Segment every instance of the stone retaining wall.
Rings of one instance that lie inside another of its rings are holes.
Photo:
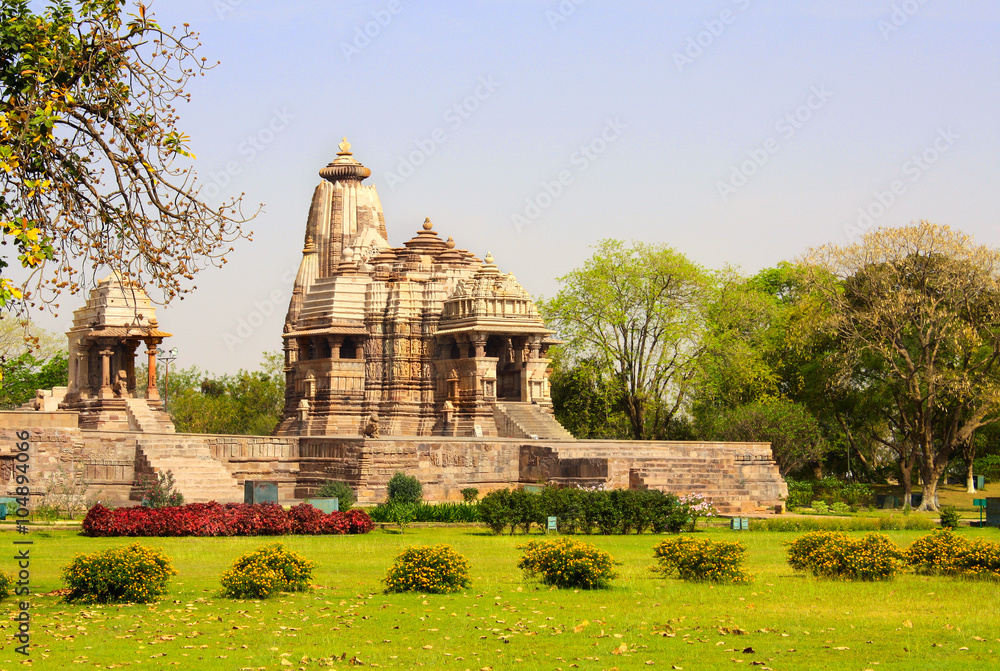
[[[554,441],[496,438],[387,437],[375,440],[356,437],[270,437],[191,434],[151,434],[34,426],[30,431],[33,490],[41,494],[41,475],[75,467],[84,469],[85,477],[92,482],[92,497],[127,502],[136,470],[137,447],[146,444],[171,445],[180,450],[206,447],[241,483],[247,480],[278,481],[281,500],[308,498],[325,480],[344,480],[356,489],[360,503],[375,503],[385,499],[387,482],[397,470],[417,477],[424,486],[425,498],[432,501],[461,500],[461,488],[476,487],[483,493],[503,487],[548,482],[569,486],[655,488],[682,494],[696,492],[711,496],[727,513],[778,504],[788,493],[766,444],[682,442],[587,441]],[[0,480],[11,491],[16,438],[14,428],[0,428]]]

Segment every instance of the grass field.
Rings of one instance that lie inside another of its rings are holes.
[[[237,556],[270,540],[261,538],[143,539],[143,543],[166,550],[178,571],[164,600],[154,605],[82,606],[59,603],[59,597],[39,595],[62,587],[58,570],[76,554],[128,543],[130,539],[87,539],[67,530],[34,530],[32,534],[32,667],[45,669],[124,668],[161,669],[344,669],[357,664],[390,668],[501,669],[729,669],[754,666],[784,670],[825,669],[955,669],[984,670],[1000,664],[1000,584],[908,575],[886,584],[856,584],[821,581],[793,573],[785,564],[783,543],[799,534],[743,533],[715,529],[698,535],[742,540],[749,548],[749,568],[758,578],[751,586],[714,586],[661,578],[650,571],[656,535],[586,538],[623,562],[615,588],[601,591],[552,590],[524,578],[516,567],[522,536],[495,537],[475,527],[410,529],[403,535],[378,531],[363,536],[285,537],[286,545],[316,562],[315,589],[263,602],[220,599],[218,577]],[[406,545],[449,543],[471,560],[474,584],[468,592],[451,595],[382,594],[379,581],[397,553]],[[8,633],[0,650],[0,669],[24,668]],[[900,531],[888,534],[904,547],[921,533]],[[1000,531],[990,528],[961,531],[1000,541]],[[5,530],[0,538],[10,549],[15,535]],[[4,604],[12,617],[15,605],[10,598]]]

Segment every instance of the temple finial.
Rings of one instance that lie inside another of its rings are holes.
[[[343,136],[342,141],[339,145],[339,149],[338,156],[352,156],[351,148],[351,144],[345,139],[347,138]]]
[[[425,221],[423,224],[423,229],[428,231],[432,229],[433,225],[429,217],[425,217]]]

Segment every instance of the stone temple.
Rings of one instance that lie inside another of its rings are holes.
[[[335,160],[318,172],[323,180],[315,189],[307,223],[303,253],[284,326],[287,381],[285,413],[278,435],[359,435],[371,423],[384,435],[449,436],[572,437],[552,418],[546,353],[553,340],[529,295],[512,274],[501,273],[488,253],[483,261],[439,236],[428,218],[410,240],[395,248],[388,243],[384,215],[375,187],[362,183],[372,172],[355,160],[345,139]]]
[[[87,480],[89,498],[123,503],[137,500],[136,477],[171,470],[186,501],[241,501],[246,481],[274,481],[282,503],[310,497],[325,480],[344,480],[354,488],[362,505],[384,500],[388,481],[397,470],[420,479],[427,500],[461,500],[462,488],[494,489],[546,483],[558,486],[645,488],[707,495],[722,513],[745,513],[780,504],[787,492],[767,443],[747,443],[575,440],[551,415],[547,351],[556,342],[526,291],[512,275],[502,273],[488,252],[482,259],[440,236],[429,219],[400,247],[391,246],[376,188],[362,183],[372,172],[355,159],[345,139],[335,160],[323,168],[308,213],[301,261],[281,334],[285,358],[286,394],[282,420],[274,436],[177,434],[156,394],[156,346],[171,334],[161,331],[151,304],[139,287],[110,278],[99,283],[69,330],[70,374],[68,387],[39,392],[31,408],[0,413],[0,485],[15,491],[16,444],[28,433],[34,485],[43,494],[46,476],[74,471]],[[135,359],[145,344],[149,378],[137,381]]]

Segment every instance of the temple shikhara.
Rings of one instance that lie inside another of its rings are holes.
[[[679,494],[702,493],[723,513],[743,513],[779,505],[787,492],[767,443],[576,440],[553,418],[549,383],[549,347],[559,342],[543,321],[529,293],[486,252],[482,258],[443,238],[429,218],[400,246],[391,245],[377,190],[364,182],[372,172],[355,159],[345,139],[333,161],[321,169],[306,221],[302,257],[280,335],[285,357],[285,398],[282,418],[274,436],[177,434],[157,393],[158,347],[170,334],[161,330],[151,302],[136,283],[110,277],[98,283],[68,330],[69,376],[67,387],[39,391],[34,401],[20,411],[0,412],[0,482],[13,492],[17,434],[30,426],[31,461],[36,483],[51,475],[73,471],[88,482],[88,498],[124,503],[137,501],[137,477],[170,471],[186,501],[240,501],[247,482],[274,482],[282,503],[301,501],[329,479],[348,482],[363,505],[384,500],[388,481],[396,471],[419,478],[428,501],[460,500],[462,488],[494,489],[541,483],[565,487],[654,488]],[[137,359],[144,355],[148,373],[137,380]]]
[[[286,365],[286,405],[279,435],[358,435],[374,424],[383,435],[571,437],[552,417],[546,353],[553,340],[529,295],[512,274],[502,274],[488,253],[484,260],[440,237],[429,218],[401,248],[388,243],[384,214],[375,187],[362,183],[372,172],[355,159],[345,139],[335,160],[318,172],[323,180],[315,189],[306,227],[303,254],[283,330]]]

